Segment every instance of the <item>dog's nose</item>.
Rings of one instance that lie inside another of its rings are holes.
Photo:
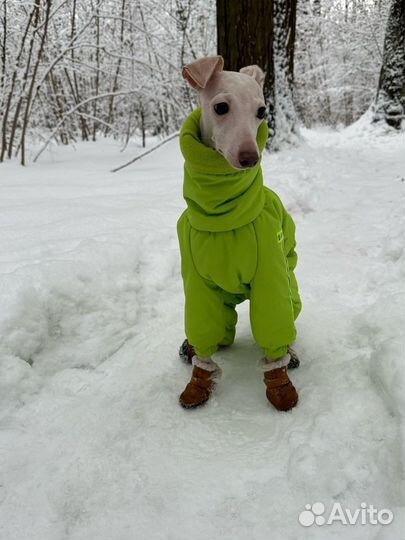
[[[245,168],[252,167],[253,167],[257,164],[259,157],[257,153],[258,152],[246,151],[241,151],[238,157],[240,165]]]

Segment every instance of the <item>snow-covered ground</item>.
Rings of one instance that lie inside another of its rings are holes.
[[[298,540],[307,539],[403,540],[405,536],[405,390],[404,341],[405,135],[382,135],[358,126],[339,133],[306,130],[301,146],[264,158],[265,182],[279,193],[297,222],[300,282],[304,308],[298,324],[301,367],[291,375],[301,395],[298,407],[290,413],[279,413],[266,402],[264,386],[255,365],[261,354],[251,339],[246,305],[241,306],[236,345],[217,354],[224,377],[206,408],[185,412],[176,401],[189,377],[190,368],[180,362],[176,353],[183,338],[183,297],[175,223],[182,209],[182,161],[175,141],[115,175],[108,171],[140,149],[131,147],[124,157],[112,141],[79,145],[77,149],[59,148],[25,169],[12,162],[0,166],[0,540]],[[328,511],[335,502],[354,511],[363,503],[393,510],[395,517],[392,525],[330,525],[303,527],[297,520],[305,505],[322,501]]]

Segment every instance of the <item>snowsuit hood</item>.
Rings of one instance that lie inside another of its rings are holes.
[[[201,109],[198,108],[186,118],[180,133],[180,148],[185,160],[183,194],[188,207],[188,218],[192,227],[198,230],[212,232],[220,232],[232,230],[252,222],[262,212],[265,202],[265,197],[262,173],[260,160],[254,168],[239,171],[233,168],[220,153],[202,143],[200,127]],[[268,128],[266,122],[262,122],[259,127],[257,137],[257,143],[261,154],[265,146],[268,136]]]

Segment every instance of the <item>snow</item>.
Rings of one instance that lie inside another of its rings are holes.
[[[261,353],[251,340],[246,303],[240,307],[237,341],[232,348],[220,351],[215,358],[224,373],[216,392],[205,408],[185,412],[176,401],[189,376],[190,368],[179,361],[177,351],[183,337],[183,296],[175,225],[182,208],[182,162],[175,140],[116,175],[108,172],[140,149],[133,144],[123,156],[111,140],[56,149],[25,169],[13,162],[0,165],[0,539],[5,540],[186,540],[234,540],[371,539],[404,540],[405,525],[404,448],[405,444],[404,307],[404,235],[405,135],[370,131],[364,137],[361,125],[339,132],[305,130],[301,145],[264,158],[265,182],[278,192],[296,220],[299,252],[298,276],[304,304],[296,347],[301,357],[301,367],[290,374],[300,393],[299,407],[289,413],[276,412],[265,400],[265,389],[256,365]],[[329,525],[304,528],[298,522],[299,513],[315,501],[358,509],[363,501],[396,513],[392,525]]]

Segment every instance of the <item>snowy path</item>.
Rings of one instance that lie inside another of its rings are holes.
[[[304,303],[297,346],[303,365],[291,375],[300,393],[300,404],[292,413],[280,414],[268,406],[256,361],[260,355],[250,336],[246,306],[241,306],[237,340],[233,347],[216,355],[224,374],[217,393],[205,408],[191,412],[180,409],[176,398],[189,377],[189,367],[180,363],[176,353],[183,336],[183,301],[175,223],[184,206],[181,196],[181,162],[176,141],[114,176],[107,171],[124,160],[110,141],[79,146],[78,151],[58,149],[54,156],[23,170],[13,163],[0,167],[0,540],[295,540],[325,538],[405,540],[404,449],[405,445],[404,314],[404,238],[405,136],[371,136],[352,129],[341,133],[306,131],[303,146],[265,158],[265,181],[279,193],[297,222],[300,261],[298,275]],[[363,502],[395,511],[395,521],[390,525],[301,527],[297,519],[305,504],[322,501],[328,509],[335,501],[354,510]]]

